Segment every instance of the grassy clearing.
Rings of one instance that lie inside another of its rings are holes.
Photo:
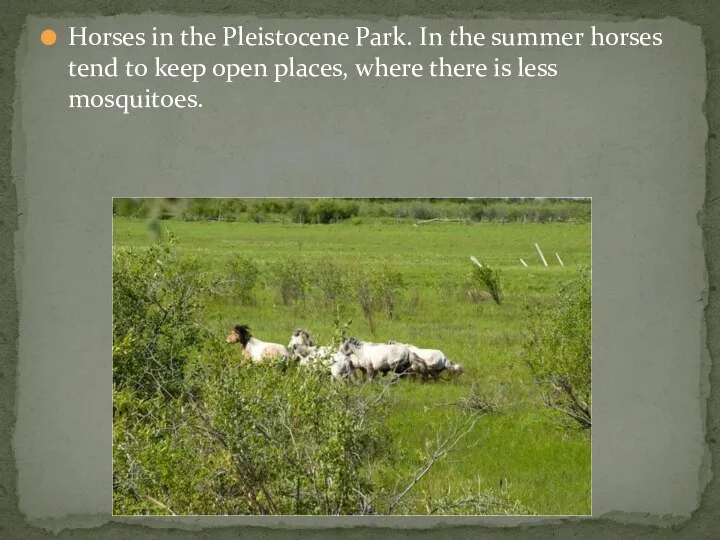
[[[526,367],[518,356],[524,327],[523,302],[526,295],[550,296],[560,283],[570,278],[579,264],[590,265],[590,224],[484,223],[480,224],[434,223],[417,227],[408,222],[390,223],[365,218],[360,224],[303,225],[286,223],[229,223],[165,221],[161,224],[175,235],[183,252],[201,256],[207,270],[222,273],[229,254],[248,255],[260,264],[262,281],[266,266],[286,256],[302,256],[316,266],[335,261],[346,269],[384,265],[401,272],[407,282],[392,320],[378,314],[374,335],[357,305],[343,306],[343,320],[352,318],[351,334],[370,341],[398,340],[443,349],[448,357],[465,365],[465,374],[458,380],[428,385],[406,380],[392,388],[391,428],[397,435],[396,458],[375,473],[388,487],[423,464],[415,450],[454,420],[467,414],[452,404],[470,396],[472,385],[499,400],[499,412],[483,416],[462,444],[475,446],[455,452],[432,469],[418,484],[417,513],[427,513],[420,500],[422,492],[441,493],[449,489],[509,489],[510,496],[538,514],[590,514],[590,444],[587,434],[559,429],[550,412],[538,405],[538,398]],[[294,327],[307,327],[320,343],[330,338],[334,314],[313,294],[304,302],[286,307],[267,285],[260,285],[255,305],[249,306],[221,297],[206,312],[206,324],[220,333],[239,323],[248,323],[259,338],[286,344]],[[470,254],[501,271],[504,304],[498,305],[481,295],[469,295]],[[114,218],[114,248],[148,245],[150,241],[145,220]],[[551,266],[543,268],[532,243],[538,242]],[[560,268],[553,253],[559,252],[566,266]],[[530,268],[521,267],[520,257],[530,264]]]

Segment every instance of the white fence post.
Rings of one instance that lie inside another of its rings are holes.
[[[483,267],[481,263],[473,256],[470,256],[470,260],[479,267],[481,268]]]
[[[538,244],[539,243],[536,243],[534,244],[540,256],[545,267],[549,266],[548,265],[548,264]]]

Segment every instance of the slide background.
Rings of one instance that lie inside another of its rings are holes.
[[[0,274],[3,278],[0,287],[0,333],[1,372],[0,383],[0,428],[2,432],[0,447],[0,475],[0,508],[3,513],[1,525],[10,533],[10,538],[18,537],[29,538],[45,536],[42,530],[31,528],[25,524],[24,519],[17,509],[19,503],[18,494],[18,484],[15,469],[14,459],[21,459],[23,454],[13,457],[11,444],[12,438],[12,431],[15,427],[16,403],[15,399],[16,387],[17,342],[13,339],[17,335],[18,323],[18,312],[15,306],[15,299],[19,285],[13,282],[14,273],[12,267],[14,263],[15,251],[19,237],[15,235],[15,231],[20,229],[20,236],[24,236],[23,242],[28,243],[39,239],[43,233],[43,229],[23,230],[22,225],[25,219],[31,220],[33,216],[17,216],[27,207],[27,200],[33,197],[43,196],[42,192],[34,191],[27,192],[27,184],[22,184],[23,177],[27,172],[27,168],[35,165],[21,162],[24,148],[16,146],[13,150],[10,143],[10,127],[18,127],[17,118],[11,120],[12,110],[8,105],[4,105],[0,112],[3,116],[0,123],[0,129],[4,130],[0,137],[2,156],[0,167],[3,167],[2,184],[0,184]],[[684,523],[678,530],[662,529],[655,529],[654,525],[660,523],[667,525],[668,521],[659,516],[619,515],[609,516],[621,521],[645,521],[646,524],[623,525],[615,521],[603,520],[558,526],[546,524],[535,527],[532,531],[539,536],[568,537],[580,534],[584,537],[592,537],[605,538],[612,534],[634,537],[653,536],[657,535],[680,536],[691,534],[708,535],[717,524],[713,525],[714,516],[713,511],[716,506],[718,494],[717,481],[709,483],[702,500],[700,508],[689,522]],[[713,159],[717,157],[717,143],[712,131],[717,122],[717,104],[712,101],[717,98],[717,67],[710,63],[708,69],[708,94],[709,98],[705,106],[710,135],[707,155],[708,179],[705,208],[700,220],[703,229],[706,246],[707,265],[709,284],[708,307],[706,311],[707,323],[708,347],[716,356],[718,348],[718,331],[716,327],[718,316],[715,285],[717,278],[717,248],[713,251],[712,239],[719,223],[717,201],[720,188]],[[695,204],[694,200],[689,201],[681,196],[685,192],[677,177],[647,185],[645,190],[633,190],[629,188],[623,190],[621,185],[605,186],[597,186],[598,192],[590,194],[594,197],[594,226],[598,225],[601,219],[602,208],[598,208],[597,202],[604,196],[617,200],[621,200],[622,196],[633,195],[641,197],[635,202],[635,206],[646,203],[649,216],[648,223],[656,223],[658,209],[657,205],[660,200],[665,204],[670,203],[674,197],[681,197],[683,204]],[[12,73],[18,74],[15,70],[16,53],[25,54],[28,46],[27,39],[35,40],[38,33],[37,28],[44,26],[37,21],[31,23],[29,35],[25,36],[25,45],[20,42],[20,31],[24,22],[24,13],[17,12],[4,19],[8,22],[16,22],[18,26],[8,28],[5,39],[1,41],[3,62],[3,75],[0,79],[0,90],[3,94],[3,104],[10,104],[15,91],[12,86]],[[310,196],[319,194],[336,195],[372,195],[381,196],[385,193],[359,193],[355,191],[350,193],[335,184],[331,185],[331,180],[305,186],[311,188],[309,192],[301,189],[302,185],[284,186],[279,185],[270,192],[260,193],[253,191],[238,192],[237,195],[258,195],[262,194],[275,195],[306,195]],[[74,531],[79,537],[98,538],[112,535],[116,537],[152,535],[175,537],[171,531],[154,531],[136,526],[109,524],[100,529],[90,529],[86,531]],[[393,184],[390,188],[393,194],[407,194],[411,193],[416,196],[431,195],[464,195],[468,186],[473,186],[470,180],[467,185],[443,185],[441,192],[428,190],[428,186],[412,184],[405,189],[399,184]],[[715,458],[712,462],[717,463],[717,445],[714,441],[717,436],[717,390],[713,390],[710,397],[707,418],[709,447]],[[395,12],[388,12],[386,8],[373,9],[373,5],[369,4],[355,8],[344,7],[344,11],[350,13],[374,13],[388,16],[413,14],[414,15],[424,15],[417,8],[409,5],[403,10],[403,4],[394,4]],[[668,225],[668,230],[663,230],[659,228],[645,230],[644,234],[649,242],[656,243],[667,238],[669,229],[674,235],[679,229],[692,233],[698,226],[697,222],[690,223],[685,222]],[[89,197],[88,204],[101,207],[105,202],[102,196],[108,188],[102,186],[103,174],[93,178],[83,178],[82,181],[88,183],[88,193],[95,194],[98,198]],[[703,34],[704,43],[708,50],[708,62],[717,61],[713,47],[718,45],[710,41],[713,35],[720,36],[720,25],[712,27],[708,26],[710,22],[704,20],[705,27]],[[690,443],[683,444],[684,440],[674,440],[671,450],[673,454],[681,456],[693,455],[698,452],[698,441],[691,437]],[[489,535],[501,537],[515,533],[511,530],[501,530],[483,529],[476,526],[472,528],[460,528],[455,531],[443,534],[456,534],[458,538],[471,534],[475,535],[481,530]],[[240,534],[257,536],[261,535],[262,531],[219,529],[211,531],[206,531],[202,534],[212,537],[236,537]],[[667,15],[658,11],[656,7],[649,8],[645,11],[623,12],[621,6],[613,6],[614,14],[622,13],[630,17],[637,15],[655,17]],[[212,177],[203,179],[202,185],[206,187],[207,191],[192,193],[197,195],[214,194],[232,195],[218,186],[213,188]],[[699,393],[708,389],[702,386],[707,380],[707,373],[706,369],[698,370],[699,364],[692,364],[698,376],[697,398],[700,402],[705,397]],[[702,352],[703,329],[697,327],[698,342],[693,350],[687,350],[687,356],[690,361],[697,359]],[[697,24],[708,14],[687,12],[671,14],[682,19]],[[502,13],[506,16],[526,19],[539,18],[537,14],[525,10],[521,11],[523,4],[517,3],[517,14]],[[669,418],[658,417],[651,417],[658,432],[666,430],[674,424]],[[63,220],[67,220],[67,214],[74,211],[70,206],[64,207],[60,206],[56,208],[55,218],[58,225],[62,224]],[[362,530],[343,531],[342,535],[380,535],[381,531]],[[40,252],[19,253],[27,260],[37,257],[36,261],[42,261],[46,254],[49,258],[51,254]],[[318,4],[315,8],[315,13],[330,14],[342,14],[336,9]],[[461,18],[467,15],[469,9],[467,4],[458,4],[457,11],[452,14],[454,18]],[[598,235],[595,231],[595,257],[603,248],[597,244],[613,235],[609,234]],[[28,436],[42,439],[44,431],[36,428],[26,431]],[[682,291],[685,296],[692,296],[697,302],[702,302],[701,291],[694,292]],[[582,14],[564,12],[562,18],[573,19],[586,18]],[[283,531],[275,530],[267,533],[280,537],[292,535],[292,531]],[[49,186],[54,180],[61,186],[65,185],[48,173],[43,180]],[[493,192],[487,195],[506,195],[515,193],[502,192],[499,186],[493,186]],[[37,90],[40,95],[57,96],[53,89]],[[632,471],[622,471],[623,463],[616,463],[617,472],[619,476],[629,473],[632,475]],[[653,200],[652,196],[653,188],[661,191],[666,196]],[[638,333],[647,332],[644,327],[645,321],[637,319]],[[52,328],[48,329],[33,329],[41,335],[54,334]],[[178,193],[168,193],[160,188],[164,185],[173,185],[169,184],[158,183],[158,194],[178,195]],[[45,170],[51,174],[53,165],[62,166],[57,160],[54,165],[52,161],[42,165],[49,167]],[[77,458],[77,472],[82,479],[83,468],[81,459]],[[532,192],[523,194],[544,195],[533,190],[539,187],[526,185],[527,190]],[[588,4],[588,13],[602,13],[601,6],[596,6],[592,10]],[[99,111],[94,111],[85,117],[92,116],[97,120],[108,113],[95,114]],[[288,4],[287,8],[281,11],[294,12],[300,11],[292,4]],[[92,520],[85,519],[77,521],[84,526],[92,526]],[[597,285],[597,280],[603,277],[596,265],[595,279]],[[566,189],[562,194],[573,195],[584,195],[587,193],[575,193]],[[156,120],[164,113],[158,112],[147,117]],[[668,205],[661,209],[675,210],[675,215],[679,215],[677,208]],[[138,7],[139,12],[151,8],[146,3]],[[261,13],[268,11],[258,4],[254,10]],[[673,243],[668,243],[668,256],[673,253]],[[64,526],[73,526],[73,520],[70,516]],[[684,328],[683,319],[678,318],[678,328]],[[565,4],[558,3],[553,11],[559,11]],[[105,213],[109,216],[111,201],[107,200],[107,209]],[[34,131],[42,142],[42,130]],[[683,391],[679,388],[668,388],[668,392]],[[25,503],[25,508],[33,508],[32,501]],[[58,133],[58,128],[54,123],[52,129],[52,133]],[[12,178],[9,168],[14,165],[13,174],[18,177]],[[60,385],[59,393],[70,389]],[[701,479],[699,483],[703,485],[702,471],[697,471]],[[50,362],[48,357],[38,357],[44,362]],[[667,491],[672,492],[674,486],[666,485]],[[331,531],[326,531],[317,535],[331,535]],[[412,534],[431,534],[414,530]],[[691,54],[697,51],[690,47],[687,52]],[[266,187],[261,184],[253,186],[257,189]],[[53,438],[46,442],[48,446],[52,446]],[[135,195],[148,195],[151,193],[131,193]],[[109,299],[103,299],[101,304],[106,302],[109,308]],[[79,14],[79,8],[74,8],[70,10]],[[18,187],[22,185],[26,188],[25,193]],[[713,371],[712,377],[717,380],[717,373]],[[97,184],[101,184],[102,191],[97,190]],[[96,388],[91,391],[100,393],[101,389]],[[690,129],[685,133],[698,134]],[[106,238],[108,245],[105,249],[109,248],[110,237]],[[90,328],[87,332],[91,333],[98,330]],[[69,114],[63,113],[67,119],[72,118]],[[22,447],[23,441],[14,441]],[[58,15],[62,13],[59,9],[54,8]],[[192,533],[187,533],[189,537],[198,536]],[[63,155],[59,155],[52,159],[61,159]],[[213,193],[211,189],[218,189],[219,193]],[[663,463],[657,463],[658,468],[662,468]],[[65,531],[62,536],[67,536],[70,531]],[[48,290],[52,290],[52,284],[48,284]],[[687,211],[689,207],[683,206],[682,210]],[[658,498],[662,498],[664,494],[658,493]],[[246,7],[244,11],[249,11],[253,8]],[[48,117],[48,123],[52,124],[52,119]],[[547,18],[559,18],[556,16],[547,16]],[[698,60],[689,57],[690,62]],[[18,462],[18,468],[22,468],[22,464]],[[116,193],[121,196],[129,193]],[[93,471],[92,466],[85,470]],[[445,192],[451,188],[453,193]],[[661,372],[660,377],[668,375]],[[58,179],[63,179],[62,175],[58,175]],[[605,189],[604,195],[599,189]],[[28,129],[25,135],[32,132]],[[513,520],[502,520],[509,523]],[[56,522],[52,527],[58,527]],[[34,141],[27,141],[32,145]],[[43,183],[43,190],[47,189]],[[508,5],[504,4],[505,11]],[[16,49],[19,43],[21,48]],[[138,182],[143,185],[147,182]],[[687,214],[681,211],[682,216]],[[599,458],[596,452],[595,459]],[[290,522],[286,519],[280,521]],[[307,7],[304,12],[309,12]],[[705,417],[700,419],[705,422]],[[63,94],[60,90],[57,94]],[[35,291],[39,294],[43,291]],[[677,294],[676,290],[671,294]],[[102,326],[100,321],[98,328]],[[680,513],[684,513],[684,507]],[[302,534],[308,534],[305,530]],[[59,28],[59,24],[54,25]]]

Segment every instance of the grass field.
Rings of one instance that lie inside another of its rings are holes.
[[[176,236],[180,251],[200,256],[209,270],[222,273],[228,254],[249,255],[263,267],[283,257],[301,255],[319,266],[330,260],[349,268],[385,265],[402,273],[407,283],[392,319],[377,314],[374,334],[359,308],[352,304],[343,308],[343,320],[352,319],[350,334],[367,341],[395,340],[443,350],[452,359],[463,364],[466,372],[458,379],[425,384],[406,380],[393,387],[391,423],[398,442],[396,453],[400,459],[375,474],[389,486],[418,467],[412,452],[463,412],[451,404],[470,395],[473,385],[498,403],[499,411],[482,417],[463,442],[474,447],[454,453],[434,467],[416,488],[433,494],[460,487],[505,490],[532,512],[544,515],[570,515],[591,513],[591,447],[588,433],[560,428],[554,415],[542,406],[519,352],[524,328],[523,304],[527,295],[552,296],[559,284],[575,276],[578,265],[591,265],[591,224],[484,223],[472,225],[440,222],[414,226],[410,221],[390,222],[364,219],[362,223],[311,225],[271,223],[230,223],[165,221],[161,224]],[[245,306],[221,297],[212,303],[206,314],[206,325],[227,332],[234,324],[248,324],[259,339],[286,344],[295,327],[308,328],[319,343],[329,339],[335,314],[310,295],[305,302],[284,306],[274,290],[261,284],[255,305]],[[500,306],[485,297],[469,298],[467,280],[472,267],[470,254],[502,272],[503,302]],[[114,218],[114,249],[151,244],[145,220]],[[541,245],[550,266],[542,266],[533,243]],[[561,267],[554,255],[558,251],[566,267]],[[530,265],[522,267],[520,257]]]

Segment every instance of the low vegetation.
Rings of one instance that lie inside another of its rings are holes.
[[[471,281],[475,287],[470,290],[476,290],[476,287],[487,292],[490,296],[498,305],[502,303],[502,292],[500,271],[496,269],[492,269],[486,265],[484,266],[474,266],[472,270]]]
[[[524,356],[533,375],[540,388],[544,403],[549,407],[563,413],[565,419],[571,420],[584,429],[591,429],[591,280],[589,272],[583,268],[579,277],[562,285],[554,298],[549,302],[535,302],[529,306],[530,314],[530,334],[525,345]]]
[[[472,222],[535,222],[539,223],[560,222],[590,222],[590,201],[566,199],[507,199],[258,199],[188,199],[178,206],[176,212],[168,208],[161,208],[159,218],[175,217],[188,221],[242,221],[259,223],[274,222],[289,222],[303,224],[327,224],[350,220],[357,225],[367,219],[427,221],[448,219]],[[145,218],[153,215],[156,199],[118,199],[113,202],[114,215],[121,217],[134,217]]]

